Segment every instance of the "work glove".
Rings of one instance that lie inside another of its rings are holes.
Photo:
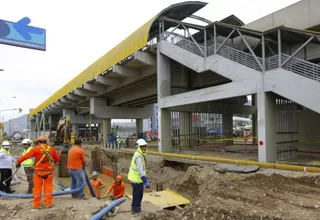
[[[16,167],[17,169],[21,167],[21,164],[16,163]]]
[[[146,177],[147,176],[142,176],[141,179],[142,179],[145,186],[145,188],[149,189],[150,187],[150,185]]]

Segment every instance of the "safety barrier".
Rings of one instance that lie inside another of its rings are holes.
[[[233,159],[216,157],[201,156],[193,155],[180,154],[170,153],[164,153],[152,151],[148,151],[148,154],[158,155],[161,156],[178,158],[185,159],[204,161],[209,161],[221,163],[233,164],[252,165],[259,166],[267,168],[279,169],[283,170],[300,171],[307,172],[320,173],[320,167],[315,167],[303,166],[293,165],[274,163],[260,162],[256,161],[242,160]],[[126,150],[122,150],[122,152],[127,152],[132,153],[135,151],[124,149]]]

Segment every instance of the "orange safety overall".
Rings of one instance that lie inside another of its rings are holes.
[[[53,181],[54,177],[53,173],[54,167],[54,162],[50,154],[50,146],[42,145],[41,146],[43,149],[43,155],[41,158],[35,166],[35,171],[33,177],[34,184],[33,193],[34,197],[33,202],[33,206],[36,207],[41,207],[41,199],[42,189],[43,187],[44,195],[44,199],[45,205],[46,207],[50,207],[52,206],[53,196]],[[46,168],[42,167],[44,168],[36,169],[40,166],[38,165],[44,162],[45,162],[49,165]]]
[[[45,144],[37,146],[25,155],[18,159],[17,163],[21,163],[22,161],[31,157],[35,157],[35,165],[33,179],[34,183],[33,192],[33,208],[41,208],[41,201],[42,187],[44,192],[44,202],[46,207],[51,207],[53,200],[53,185],[54,173],[53,175],[54,168],[54,164],[60,160],[60,157],[56,150]]]

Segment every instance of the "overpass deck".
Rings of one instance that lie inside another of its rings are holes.
[[[95,62],[73,79],[33,110],[29,114],[29,118],[43,111],[53,112],[64,107],[70,107],[69,103],[82,100],[85,97],[92,97],[98,94],[96,93],[103,88],[96,85],[92,87],[91,82],[95,81],[102,82],[102,84],[109,86],[110,81],[112,85],[123,86],[118,78],[121,77],[124,68],[122,68],[121,64],[127,62],[132,56],[135,53],[142,50],[148,43],[148,41],[154,39],[159,33],[159,26],[158,19],[164,16],[179,20],[183,20],[202,8],[208,3],[198,1],[188,1],[169,6],[169,7],[163,10],[148,21],[128,37]],[[113,69],[116,69],[115,74],[110,74],[111,80],[106,80],[103,76]],[[167,25],[164,29],[168,29],[172,26]],[[136,64],[129,64],[134,66]],[[138,74],[132,74],[136,76]]]

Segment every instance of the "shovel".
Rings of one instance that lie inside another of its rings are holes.
[[[13,178],[15,174],[16,174],[20,167],[19,168],[18,167],[14,173],[13,173],[11,177],[8,178],[2,182],[5,186],[6,184],[6,183],[9,179]]]

